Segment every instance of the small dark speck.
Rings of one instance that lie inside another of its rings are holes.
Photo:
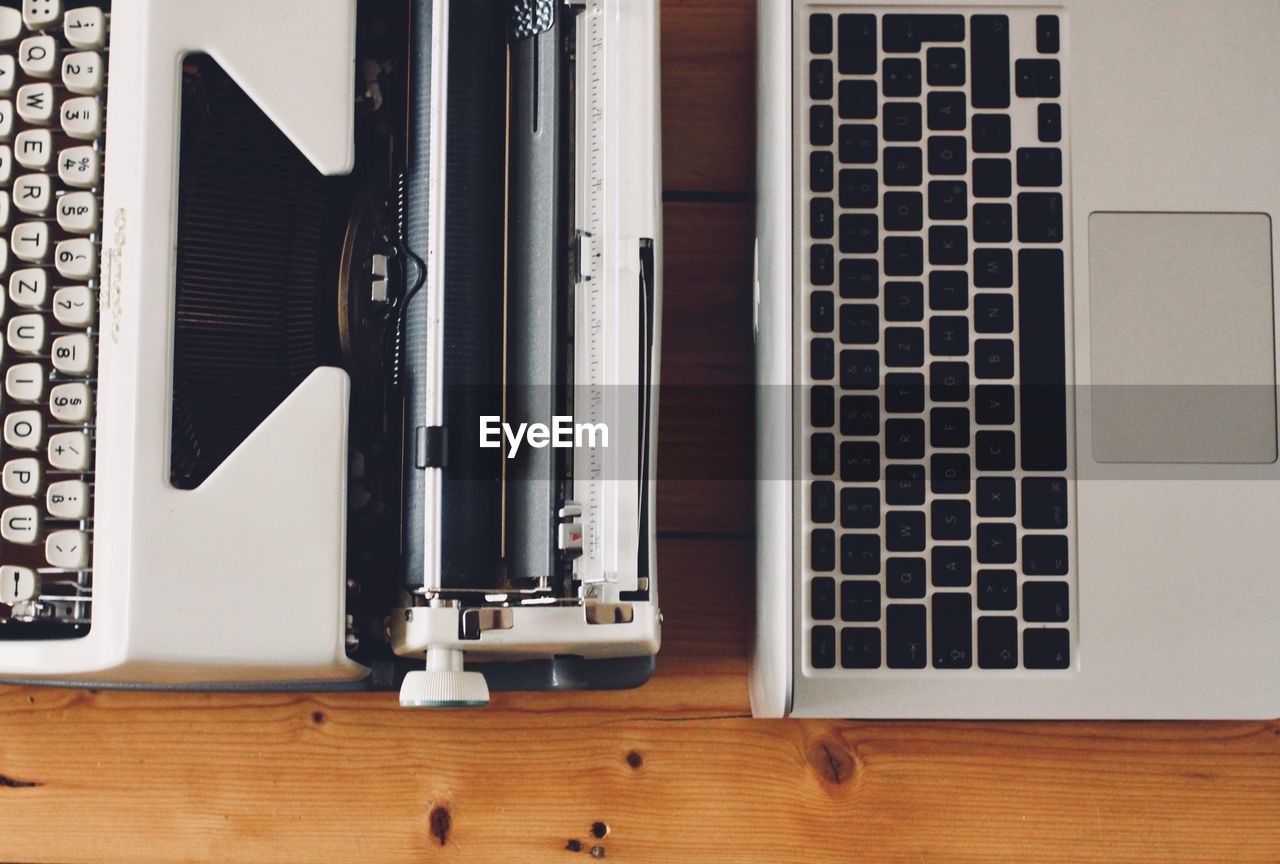
[[[598,839],[602,839],[609,833],[609,828],[607,824],[603,822],[598,821],[592,824],[591,832],[594,837]]]
[[[626,760],[629,766],[634,769],[638,769],[642,767],[644,763],[644,758],[638,751],[632,750],[626,754]],[[1278,730],[1278,734],[1280,734],[1280,730]]]
[[[438,805],[432,809],[429,817],[430,833],[437,838],[442,847],[447,844],[448,834],[451,828],[451,816],[447,808]]]
[[[317,710],[312,713],[311,718],[314,723],[318,725],[323,724],[326,720],[326,716],[323,711]]]
[[[571,839],[566,842],[565,850],[573,852],[582,852],[582,843],[576,839]]]
[[[0,787],[7,788],[34,788],[43,785],[39,782],[20,780],[12,778],[6,775],[0,774]]]
[[[599,845],[595,845],[590,849],[590,854],[593,858],[600,859],[605,858],[605,850],[603,846]]]

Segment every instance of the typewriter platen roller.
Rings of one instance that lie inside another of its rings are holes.
[[[89,236],[101,259],[101,277],[87,280],[101,317],[88,331],[99,352],[88,437],[93,504],[74,527],[93,544],[80,569],[42,570],[36,551],[5,541],[1,562],[23,578],[0,594],[0,678],[161,687],[399,687],[406,705],[485,702],[488,688],[626,687],[647,680],[660,639],[653,552],[652,485],[660,317],[656,9],[648,0],[461,2],[410,0],[224,2],[178,11],[159,0],[64,4],[101,28],[106,72],[100,230]],[[268,52],[264,27],[311,39],[308,56]],[[39,26],[57,38],[72,25],[56,2]],[[72,588],[46,600],[29,582]]]

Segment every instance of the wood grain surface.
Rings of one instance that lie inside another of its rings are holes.
[[[1280,724],[766,722],[749,719],[745,679],[750,638],[753,566],[750,461],[750,298],[753,6],[750,0],[669,0],[663,4],[666,213],[664,388],[661,407],[660,588],[666,624],[658,674],[642,689],[617,693],[497,694],[487,711],[402,711],[393,694],[161,694],[0,687],[0,862],[576,862],[1101,862],[1280,862]]]

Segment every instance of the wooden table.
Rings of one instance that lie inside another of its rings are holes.
[[[392,695],[307,695],[153,694],[0,688],[0,861],[256,861],[372,861],[569,862],[596,859],[633,862],[1036,861],[1280,861],[1280,723],[1152,724],[755,721],[749,718],[745,683],[753,571],[750,460],[750,272],[753,133],[753,3],[748,0],[668,0],[663,4],[666,237],[660,524],[661,591],[666,623],[659,672],[647,687],[622,693],[498,694],[487,711],[402,711]]]

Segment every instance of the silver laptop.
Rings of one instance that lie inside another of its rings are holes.
[[[1275,245],[1280,201],[1280,4],[1273,0],[1073,0],[1053,6],[840,5],[761,0],[757,327],[759,483],[758,625],[750,691],[756,715],[977,718],[1268,718],[1280,715],[1280,473],[1277,467]]]

